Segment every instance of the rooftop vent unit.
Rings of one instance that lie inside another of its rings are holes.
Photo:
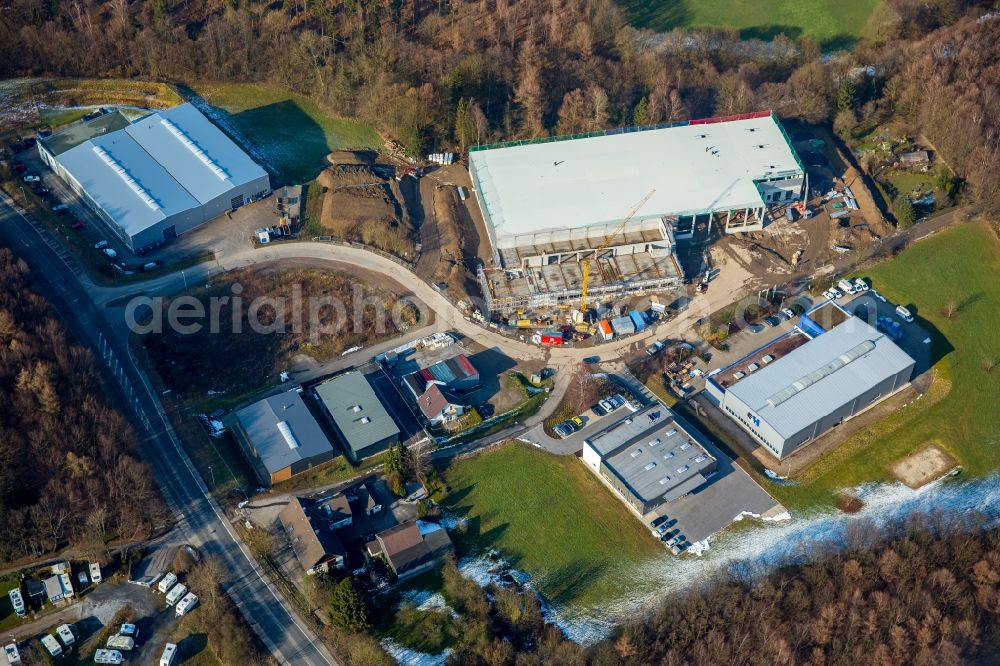
[[[701,463],[705,461],[706,457],[702,455],[698,455],[698,456],[694,458],[694,462],[697,463]]]
[[[677,429],[676,428],[672,428],[666,432],[665,435],[666,437],[670,437],[676,434],[677,433]]]
[[[293,433],[289,424],[287,421],[281,421],[277,423],[277,429],[284,439],[289,448],[293,450],[298,448],[300,446],[299,442]]]
[[[647,472],[650,471],[656,467],[656,463],[654,462],[650,462],[643,467],[643,470]]]
[[[688,471],[689,470],[689,466],[687,465],[683,465],[683,466],[679,468],[676,470],[678,474],[682,474]]]
[[[360,422],[363,424],[367,424],[371,422],[371,420],[369,417],[365,416],[360,419]]]
[[[668,476],[664,476],[659,480],[659,484],[661,485],[665,485],[670,481],[670,477]]]
[[[94,145],[93,150],[103,161],[115,171],[118,175],[144,202],[148,207],[155,211],[161,210],[160,206],[152,196],[150,192],[143,187],[130,175],[125,167],[113,157],[102,147]]]
[[[680,446],[680,450],[685,451],[691,448],[692,444],[690,442],[686,442]]]
[[[764,356],[760,361],[764,364],[768,364],[774,360],[774,356],[769,354]]]
[[[651,440],[648,444],[650,448],[652,448],[657,446],[661,443],[661,439],[659,438],[655,438],[657,439]]]
[[[633,458],[635,458],[642,454],[642,450],[641,448],[637,448],[629,455]]]
[[[753,363],[749,365],[747,369],[748,373],[752,373],[756,371],[760,367],[757,363]]]
[[[165,118],[161,118],[160,122],[191,152],[202,162],[221,180],[225,180],[230,176],[222,167],[211,158],[180,128],[171,121]]]

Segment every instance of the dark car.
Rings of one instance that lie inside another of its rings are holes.
[[[662,515],[650,522],[651,527],[657,527],[667,521],[668,516]]]
[[[80,230],[84,228],[85,224],[82,220],[78,220],[71,225],[71,229],[76,230]]]
[[[601,360],[599,356],[588,356],[590,357],[585,357],[583,360],[584,363],[591,364],[597,363]]]
[[[765,317],[763,321],[770,327],[776,327],[781,323],[781,319],[773,315]]]

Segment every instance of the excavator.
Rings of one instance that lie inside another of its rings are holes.
[[[601,245],[595,251],[592,255],[595,260],[599,260],[601,254],[612,242],[631,220],[639,210],[652,196],[657,191],[653,187],[644,197],[629,210],[625,218],[611,233],[606,235]],[[591,264],[589,255],[581,261],[582,276],[580,310],[584,317],[586,316],[589,279]]]

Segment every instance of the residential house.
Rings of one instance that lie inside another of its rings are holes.
[[[370,557],[380,557],[385,561],[399,580],[404,580],[432,570],[448,552],[453,552],[454,548],[445,528],[438,524],[416,520],[405,522],[376,534],[375,539],[367,544],[367,552]]]
[[[465,412],[466,406],[463,401],[448,389],[436,384],[430,384],[425,392],[417,398],[417,404],[422,413],[432,426],[455,420]]]
[[[288,537],[296,557],[306,573],[311,575],[328,571],[332,568],[340,568],[344,566],[346,552],[334,531],[329,525],[314,518],[305,506],[310,502],[293,496],[288,504],[279,514],[279,522]]]
[[[319,500],[311,508],[312,512],[319,517],[326,521],[331,529],[335,530],[353,525],[353,516],[351,507],[347,498],[343,493],[338,494],[328,498]]]

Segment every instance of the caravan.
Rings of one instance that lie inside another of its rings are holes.
[[[184,584],[178,583],[166,595],[166,606],[172,606],[182,599],[187,592],[187,588]]]

